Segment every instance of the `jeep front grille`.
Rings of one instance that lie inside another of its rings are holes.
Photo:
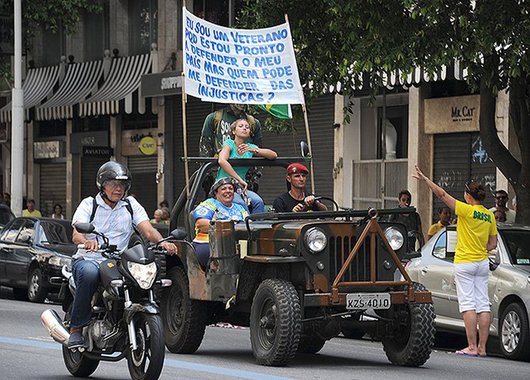
[[[343,264],[347,259],[357,240],[356,237],[342,236],[337,236],[335,237],[329,237],[330,267],[330,278],[334,279],[341,269]],[[350,267],[345,273],[342,281],[346,282],[363,281],[370,281],[370,263],[369,240],[361,246],[360,250],[354,258],[350,265]]]

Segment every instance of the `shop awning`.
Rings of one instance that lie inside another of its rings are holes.
[[[89,98],[85,101],[80,102],[79,107],[79,113],[81,117],[88,116],[116,114],[120,112],[120,101],[124,100],[124,111],[129,114],[133,112],[133,96],[135,91],[139,89],[142,76],[150,72],[152,63],[151,54],[125,57],[117,57],[112,59],[111,67],[102,87]],[[139,104],[144,102],[138,90],[138,100]],[[144,108],[139,106],[139,111],[142,112]]]
[[[66,74],[59,88],[51,98],[43,104],[36,108],[36,120],[68,119],[73,117],[73,106],[86,98],[91,93],[96,91],[98,82],[102,78],[103,72],[103,60],[68,64],[66,68]]]
[[[383,87],[391,90],[397,87],[409,88],[413,86],[418,86],[423,83],[440,81],[452,79],[463,80],[467,79],[467,71],[456,59],[451,66],[442,65],[438,70],[431,74],[424,68],[418,67],[409,72],[401,70],[397,70],[390,72],[383,72],[381,75]],[[356,86],[352,86],[354,90],[368,90],[372,87],[369,81],[369,73],[363,74],[354,74]],[[340,92],[342,88],[342,83],[338,82],[335,86],[330,86],[330,92]]]
[[[22,87],[23,91],[23,97],[25,113],[25,119],[29,120],[29,109],[39,105],[46,97],[51,95],[54,87],[58,81],[61,73],[61,65],[55,65],[57,66],[52,66],[30,69]],[[10,102],[1,109],[0,110],[0,122],[11,123],[11,113],[12,103]]]

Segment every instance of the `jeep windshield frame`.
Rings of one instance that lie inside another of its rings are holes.
[[[176,201],[171,211],[170,230],[177,228],[178,221],[183,212],[185,216],[190,214],[195,206],[196,200],[202,190],[202,184],[210,171],[219,167],[218,159],[214,158],[196,157],[188,157],[187,160],[190,163],[196,163],[202,165],[190,176],[189,183],[189,198],[187,194],[186,187],[184,187]],[[286,168],[293,163],[311,163],[311,157],[279,157],[275,160],[271,160],[259,157],[236,159],[230,159],[229,162],[234,166],[261,167],[281,167]],[[184,226],[189,236],[193,235],[193,228],[186,217],[184,220]],[[186,159],[180,158],[184,161]]]

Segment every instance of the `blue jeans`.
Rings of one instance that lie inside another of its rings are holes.
[[[71,316],[71,322],[70,327],[82,327],[90,321],[92,312],[91,305],[91,301],[94,294],[97,289],[100,280],[99,273],[99,263],[95,261],[80,259],[76,259],[73,263],[72,271],[76,287]]]
[[[247,189],[247,196],[250,200],[250,205],[252,209],[252,213],[264,213],[264,202],[262,198],[256,193]],[[249,209],[242,196],[237,191],[234,195],[234,203],[239,204],[244,207],[246,211],[250,213]]]

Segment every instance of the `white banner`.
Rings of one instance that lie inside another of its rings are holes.
[[[195,16],[183,8],[183,31],[184,51],[183,64],[185,76],[185,93],[204,100],[221,103],[262,104],[304,104],[303,92],[300,83],[290,30],[288,23],[266,29],[244,30],[227,28],[213,24]]]

